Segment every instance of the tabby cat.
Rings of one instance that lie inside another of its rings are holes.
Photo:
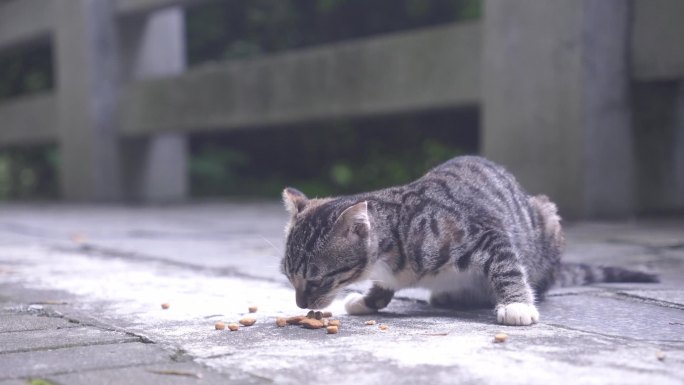
[[[297,305],[302,308],[320,309],[330,305],[339,289],[366,278],[372,280],[373,286],[365,295],[353,294],[347,298],[346,309],[349,314],[367,314],[386,307],[399,289],[415,286],[432,289],[430,303],[436,306],[456,308],[494,306],[498,323],[510,325],[528,325],[538,322],[539,314],[535,304],[556,280],[565,285],[625,281],[653,282],[656,276],[619,268],[560,264],[560,257],[564,239],[555,205],[545,196],[529,196],[505,169],[481,157],[466,156],[455,158],[433,169],[421,178],[407,185],[358,195],[319,199],[309,199],[297,189],[287,188],[283,191],[284,203],[291,217],[286,229],[287,238],[282,270],[295,288]]]

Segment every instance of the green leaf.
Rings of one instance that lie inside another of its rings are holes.
[[[27,383],[31,385],[55,385],[53,382],[49,381],[50,380],[35,378],[37,379],[31,379],[27,380]]]

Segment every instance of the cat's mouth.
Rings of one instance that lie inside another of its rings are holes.
[[[308,302],[308,304],[307,308],[316,310],[325,308],[331,305],[335,298],[335,294],[329,294],[324,296],[316,298],[315,300],[311,301]]]

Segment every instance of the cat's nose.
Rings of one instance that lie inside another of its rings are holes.
[[[303,309],[307,309],[308,307],[308,300],[306,296],[303,291],[296,290],[296,300],[297,306]]]

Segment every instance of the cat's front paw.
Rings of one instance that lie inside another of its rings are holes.
[[[353,315],[362,315],[374,313],[378,310],[368,307],[365,302],[364,296],[358,293],[352,293],[346,297],[345,302],[345,308],[348,314]]]
[[[498,322],[506,325],[523,326],[530,325],[539,321],[539,313],[533,304],[519,303],[512,303],[505,305],[499,305],[496,307],[497,319]]]

